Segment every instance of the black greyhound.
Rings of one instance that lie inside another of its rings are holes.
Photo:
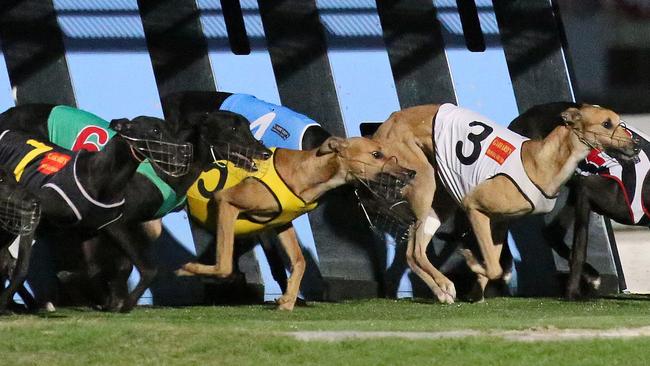
[[[561,240],[549,240],[558,254],[570,261],[570,273],[565,294],[567,298],[574,299],[581,296],[580,279],[583,278],[592,289],[596,289],[601,281],[598,272],[586,262],[586,258],[590,212],[592,211],[610,218],[622,224],[648,226],[648,219],[637,221],[632,217],[628,200],[631,192],[627,192],[624,186],[610,176],[605,176],[596,174],[588,175],[582,175],[576,174],[567,185],[570,189],[569,198],[575,205],[575,220],[573,246],[570,251]],[[545,137],[554,128],[563,123],[561,113],[570,108],[580,108],[581,104],[569,102],[556,102],[536,106],[529,109],[511,122],[509,129],[530,138],[537,139]],[[631,178],[644,177],[641,194],[643,207],[650,207],[650,181],[647,167],[645,171],[633,173]],[[634,161],[611,155],[619,160],[623,170],[634,171]],[[648,149],[648,143],[639,137],[635,136],[642,150]],[[560,214],[553,224],[561,225],[565,218]],[[602,123],[609,122],[605,119]]]
[[[8,129],[3,130],[0,134],[0,165],[11,171],[21,186],[39,199],[42,216],[38,230],[44,233],[57,232],[75,233],[77,237],[95,231],[120,219],[123,214],[125,192],[124,188],[135,172],[140,162],[137,154],[150,154],[152,150],[148,147],[138,146],[142,143],[151,143],[150,147],[167,140],[171,140],[172,133],[166,129],[162,120],[146,117],[138,117],[132,122],[125,119],[112,121],[110,126],[120,133],[107,144],[104,150],[94,153],[84,151],[74,152],[35,138],[31,135]],[[26,234],[17,261],[18,265],[22,270],[24,261],[29,262],[29,252],[26,248],[27,235]],[[15,281],[12,288],[21,284]]]
[[[135,263],[142,276],[143,272],[136,262],[132,260],[136,256],[141,263],[146,257],[146,246],[133,248],[134,253],[128,257],[114,251],[112,246],[100,243],[110,238],[104,233],[99,238],[85,243],[83,256],[85,265],[91,268],[85,271],[96,274],[93,285],[73,274],[65,273],[65,280],[71,284],[70,289],[76,292],[79,298],[89,300],[94,304],[109,303],[108,308],[114,308],[127,298],[127,280],[131,270],[131,263]],[[182,126],[207,114],[212,115],[232,115],[232,113],[220,110],[222,103],[233,94],[224,92],[186,91],[169,94],[161,100],[166,121],[175,125]],[[308,149],[320,145],[330,134],[319,126],[312,126],[307,129],[302,139],[303,147]],[[128,302],[133,304],[151,281],[147,280],[137,285]],[[224,141],[232,141],[240,145],[261,146],[259,142],[245,142],[232,137],[229,131],[224,131],[222,136]],[[249,122],[243,119],[237,120],[234,124],[247,131],[246,135],[252,139],[252,135],[249,131]],[[135,235],[139,235],[139,241],[143,242],[147,233],[146,226],[139,230],[129,230]],[[152,219],[157,217],[149,213],[144,213],[139,220]],[[144,276],[153,277],[154,273],[145,271]],[[149,263],[145,263],[146,267],[153,270],[153,266]],[[197,151],[197,160],[201,154]],[[238,122],[245,121],[245,126]],[[238,132],[243,135],[243,130]],[[127,216],[126,222],[130,221]]]
[[[166,201],[158,185],[143,174],[135,174],[126,187],[123,219],[102,229],[99,236],[88,240],[82,245],[85,266],[83,275],[78,272],[71,275],[89,279],[87,289],[94,293],[93,300],[107,310],[130,311],[158,272],[147,254],[150,241],[145,222],[160,217],[175,207],[160,211]],[[270,158],[271,152],[255,139],[250,132],[247,120],[241,116],[230,112],[195,113],[181,120],[168,121],[167,126],[173,130],[177,139],[190,142],[195,146],[193,159],[187,174],[179,177],[158,174],[177,197],[183,197],[188,188],[205,169],[216,159],[228,159],[242,162],[250,168],[250,158],[265,159]],[[7,118],[0,117],[0,129],[8,125],[15,129],[21,129],[50,138],[47,126],[47,121],[54,106],[48,105],[19,106],[7,112]],[[112,242],[115,246],[121,249],[128,259],[119,253],[114,253],[117,260],[110,264],[115,274],[107,276],[111,279],[108,288],[110,294],[107,298],[101,294],[106,285],[103,280],[107,267],[95,253],[101,250],[106,241]],[[120,284],[125,284],[131,269],[131,263],[136,266],[141,275],[140,281],[127,297],[117,295],[124,293]],[[236,146],[248,146],[248,149],[237,152]]]
[[[32,243],[35,229],[40,217],[40,205],[38,199],[26,189],[18,185],[13,175],[4,169],[0,167],[0,283],[2,283],[2,291],[0,291],[0,313],[6,313],[16,291],[20,288],[27,275]],[[18,236],[18,251],[15,257],[10,253],[9,247]],[[29,297],[23,294],[24,300],[29,301]],[[9,282],[8,286],[4,287],[5,282]]]

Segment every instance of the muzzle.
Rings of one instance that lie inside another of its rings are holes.
[[[226,143],[219,146],[210,145],[210,151],[214,162],[226,166],[232,166],[239,169],[230,169],[228,174],[233,174],[240,177],[245,176],[250,176],[261,177],[265,175],[268,170],[270,164],[270,160],[262,160],[251,158],[256,155],[256,149],[254,148],[233,144]]]
[[[367,221],[371,230],[378,235],[388,234],[394,239],[396,244],[407,241],[411,230],[416,221],[416,218],[406,200],[400,200],[392,203],[386,200],[378,200],[374,199],[374,193],[368,191],[364,189],[355,188],[354,192],[363,215]]]
[[[630,143],[628,139],[613,136],[619,127],[623,128],[626,133],[631,138],[634,145],[633,150],[635,155],[639,153],[639,149],[631,131],[630,131],[622,120],[610,134],[601,133],[590,131],[580,131],[575,128],[570,127],[574,132],[580,141],[588,147],[602,151],[605,151],[609,149],[614,149],[619,151],[623,151],[627,149]],[[603,137],[611,139],[609,146],[603,145],[598,139],[598,137]],[[588,138],[589,135],[592,139]]]
[[[14,235],[28,235],[34,232],[39,223],[41,211],[38,203],[26,197],[25,194],[20,194],[18,191],[8,196],[0,198],[0,228]]]
[[[179,177],[188,173],[193,159],[193,145],[189,143],[180,144],[155,140],[134,138],[120,134],[129,144],[132,152],[135,158],[140,161],[146,159],[153,165],[166,174],[173,177]]]
[[[400,178],[396,177],[387,171],[385,163],[381,168],[381,172],[372,178],[368,178],[365,171],[361,174],[350,172],[356,179],[360,183],[366,187],[375,197],[375,199],[381,199],[390,202],[394,202],[403,198],[403,190],[408,183],[408,177]],[[365,165],[371,165],[362,161],[354,160]],[[344,159],[349,160],[348,158],[342,157]],[[396,157],[393,158],[397,161]]]

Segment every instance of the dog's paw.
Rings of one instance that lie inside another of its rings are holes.
[[[284,295],[279,298],[275,300],[276,304],[278,305],[277,308],[278,310],[291,311],[292,311],[295,305],[296,300],[291,297],[291,296]]]
[[[188,262],[190,263],[186,263],[174,272],[176,276],[195,276],[196,274],[196,264],[194,263]]]
[[[175,275],[179,277],[188,276],[195,276],[195,274],[186,270],[182,268],[175,270],[174,273]]]
[[[512,271],[510,270],[503,272],[502,278],[503,282],[507,285],[511,282],[513,275]]]
[[[454,302],[455,297],[448,293],[440,289],[441,290],[435,290],[434,293],[440,303],[447,304],[453,304]]]
[[[599,275],[595,276],[591,276],[591,275],[586,274],[583,276],[586,283],[589,287],[591,292],[592,291],[597,292],[597,291],[600,287],[602,282],[601,278]]]
[[[54,307],[53,303],[48,301],[48,302],[45,303],[43,307],[43,311],[50,313],[55,312],[56,310],[55,305]]]
[[[277,307],[278,310],[287,311],[292,311],[294,307],[294,303],[285,303],[283,304],[279,304]]]

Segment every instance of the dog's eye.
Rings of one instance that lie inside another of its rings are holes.
[[[380,159],[384,158],[384,154],[380,151],[374,151],[370,154],[376,159]]]
[[[607,129],[611,129],[613,125],[611,121],[611,120],[608,119],[603,122],[602,121],[602,126]]]
[[[5,181],[4,177],[0,177],[0,183],[4,183]]]
[[[160,130],[156,127],[155,126],[152,130],[153,133],[156,134],[160,134]]]

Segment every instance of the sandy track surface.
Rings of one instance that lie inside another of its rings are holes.
[[[507,340],[531,342],[538,341],[557,341],[602,338],[619,338],[650,337],[650,326],[645,327],[606,329],[560,329],[552,327],[536,328],[521,330],[487,331],[473,330],[460,330],[433,332],[382,331],[307,331],[284,333],[302,341],[341,341],[357,339],[397,338],[410,339],[446,339],[470,337],[499,337]]]

